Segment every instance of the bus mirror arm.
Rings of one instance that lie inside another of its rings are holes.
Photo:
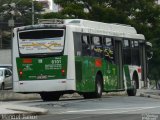
[[[152,59],[153,55],[153,54],[152,50],[149,54],[148,56],[147,54],[147,60],[148,60]]]
[[[147,55],[147,60],[148,60],[152,59],[153,53],[152,49],[151,51],[152,47],[152,43],[148,42],[146,42],[146,47],[147,51],[146,49]]]

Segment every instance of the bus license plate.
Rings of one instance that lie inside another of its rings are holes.
[[[36,77],[38,78],[36,79],[47,79],[47,75],[40,75]]]

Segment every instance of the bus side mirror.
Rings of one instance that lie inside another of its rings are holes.
[[[10,76],[8,75],[7,73],[5,76],[6,78]]]
[[[153,53],[154,52],[150,52],[148,53],[147,54],[147,60],[148,60],[152,59]]]
[[[152,47],[152,43],[148,42],[146,42],[146,50],[147,60],[148,60],[152,59],[153,55]]]

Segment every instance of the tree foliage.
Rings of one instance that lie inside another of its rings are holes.
[[[2,0],[4,1],[0,0],[0,12],[3,16],[5,20],[6,21],[11,18],[11,15],[9,14],[4,14],[5,11],[8,11],[12,9],[7,6],[3,7],[4,4],[8,4],[15,3],[16,5],[16,6],[13,10],[16,12],[20,11],[19,12],[22,14],[20,15],[15,15],[14,18],[15,22],[20,23],[20,21],[23,25],[27,25],[32,23],[32,9],[31,11],[32,7],[32,0]],[[36,18],[41,16],[40,11],[41,13],[43,6],[42,8],[42,4],[38,3],[39,2],[34,1],[35,14],[35,18]]]
[[[11,48],[11,37],[10,32],[11,34],[10,27],[8,25],[8,20],[11,19],[11,15],[9,11],[15,11],[15,14],[13,18],[15,22],[15,26],[17,26],[28,25],[32,23],[32,13],[31,9],[32,5],[32,0],[0,0],[0,28],[2,32],[0,34],[2,34],[2,38],[1,38],[3,42],[2,46],[4,47],[2,48]],[[40,11],[42,11],[42,5],[35,1],[34,4],[36,15],[35,13],[35,18],[37,18],[41,17]],[[11,3],[15,3],[16,5],[16,7],[12,9],[8,6],[10,3],[11,5]],[[19,12],[22,14],[20,15],[16,14]],[[7,4],[8,4],[8,5],[5,6],[3,5]],[[36,19],[35,20],[36,22]]]
[[[153,58],[150,62],[149,60],[150,66],[150,71],[149,76],[153,79],[160,79],[160,73],[159,75],[160,67],[157,66],[160,64],[160,47],[159,49],[160,43],[160,6],[154,2],[156,1],[154,0],[54,0],[55,3],[61,6],[61,10],[57,13],[52,13],[44,15],[44,18],[73,18],[86,19],[104,22],[109,23],[114,23],[129,24],[136,28],[139,34],[144,34],[146,38],[146,40],[150,41],[153,45],[153,51],[154,53]]]
[[[62,18],[60,19],[70,18],[87,19],[97,21],[109,23],[113,23],[128,24],[134,27],[135,27],[139,34],[144,34],[146,39],[146,40],[150,41],[153,45],[153,54],[154,52],[153,58],[150,62],[149,60],[150,67],[150,71],[149,76],[153,79],[160,79],[160,73],[159,75],[160,67],[160,34],[160,6],[155,3],[155,0],[54,0],[55,3],[59,5],[61,9],[59,12],[47,13],[43,15],[43,18]],[[31,13],[32,15],[31,8],[31,1],[33,0],[0,0],[0,12],[1,14],[5,10],[2,6],[3,4],[13,2],[17,3],[17,5],[16,9],[20,11],[22,14],[22,16],[16,16],[14,19],[19,23],[23,22],[24,25],[31,24]],[[36,14],[35,18],[41,18],[41,14],[40,16],[39,12],[42,11],[42,5],[36,2],[35,3],[35,10],[37,14]],[[10,15],[6,15],[5,14],[4,19],[6,22],[9,18],[10,20]]]

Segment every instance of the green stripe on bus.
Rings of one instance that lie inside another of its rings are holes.
[[[117,89],[118,85],[118,71],[117,65],[111,63],[104,59],[99,58],[102,62],[102,66],[100,67],[96,66],[96,64],[95,62],[97,58],[84,56],[85,57],[82,57],[76,56],[75,59],[76,78],[76,90],[79,92],[93,92],[95,89],[95,78],[98,71],[100,71],[102,74],[103,75],[104,91],[115,90]]]
[[[59,56],[57,57],[39,58],[16,58],[17,67],[19,79],[20,81],[23,80],[42,80],[40,79],[45,80],[43,79],[48,80],[65,79],[67,74],[67,56]]]

